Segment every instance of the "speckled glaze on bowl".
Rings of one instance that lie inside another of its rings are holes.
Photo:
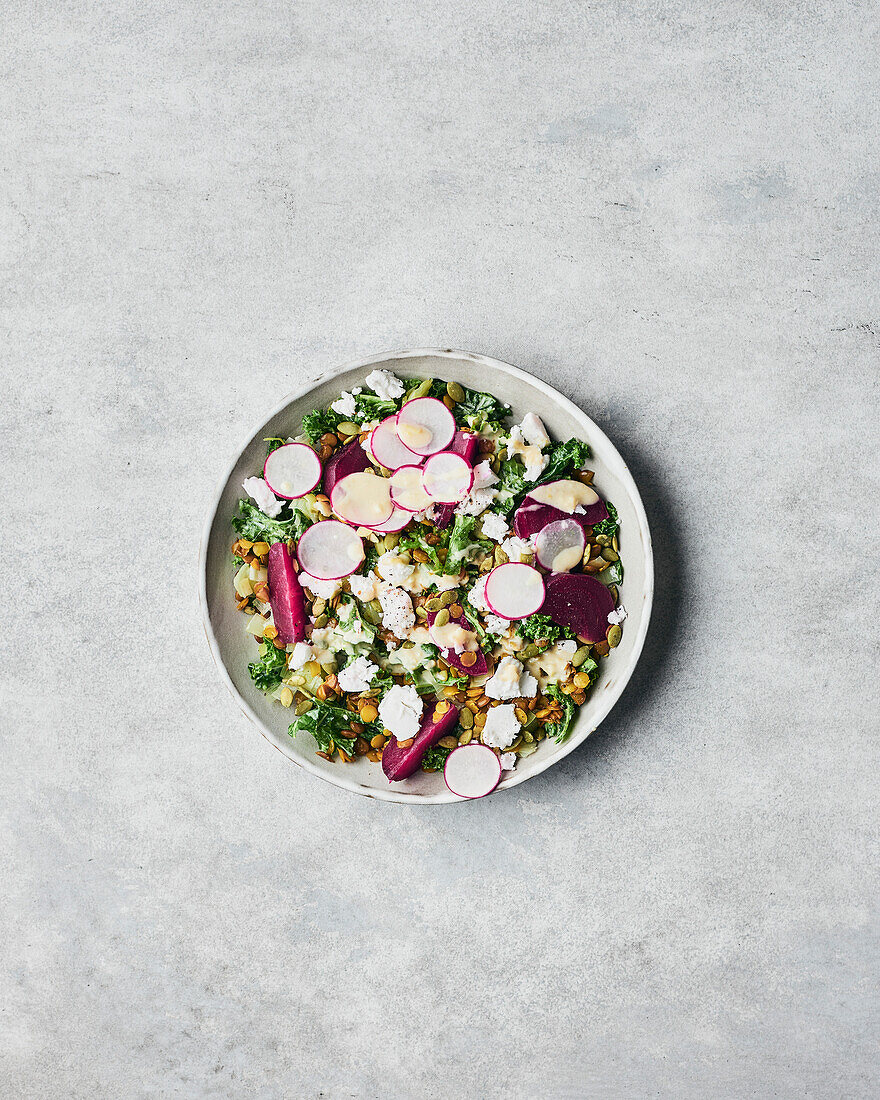
[[[544,382],[515,367],[482,355],[452,350],[419,349],[378,355],[324,375],[284,399],[253,433],[226,474],[211,505],[200,549],[200,590],[205,632],[218,669],[240,707],[269,741],[304,770],[349,791],[387,801],[426,804],[465,802],[446,788],[442,773],[420,773],[405,781],[390,785],[378,764],[361,757],[351,764],[328,762],[315,755],[314,740],[306,733],[292,739],[286,730],[294,715],[260,693],[251,682],[247,667],[256,649],[232,598],[230,548],[234,535],[229,523],[243,494],[241,482],[262,467],[265,453],[264,437],[296,435],[303,413],[328,405],[342,392],[362,383],[371,369],[384,368],[406,378],[438,377],[487,391],[510,403],[516,421],[531,410],[540,416],[554,439],[579,437],[591,444],[596,488],[618,508],[621,524],[621,555],[626,569],[620,596],[628,611],[621,644],[600,664],[601,672],[565,743],[542,742],[538,752],[520,762],[515,771],[507,774],[496,790],[511,788],[548,768],[578,747],[608,714],[629,681],[643,647],[652,606],[654,573],[651,540],[645,512],[633,478],[613,444],[585,413]]]

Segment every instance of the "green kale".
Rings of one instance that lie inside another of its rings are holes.
[[[437,745],[428,749],[422,761],[422,768],[426,771],[439,771],[443,769],[446,761],[452,749]]]
[[[609,513],[607,518],[593,527],[593,536],[603,535],[612,538],[617,534],[619,527],[619,517],[616,509],[610,501],[606,501],[606,507]]]
[[[384,399],[369,393],[355,394],[355,413],[353,419],[359,423],[375,420],[380,420],[398,411],[399,403],[393,400]]]
[[[313,410],[302,417],[302,431],[313,445],[317,443],[322,435],[328,432],[334,432],[337,426],[344,418],[331,409]]]
[[[323,702],[318,701],[308,712],[297,717],[289,727],[289,735],[294,737],[299,730],[312,734],[320,750],[327,753],[331,751],[331,742],[347,754],[354,755],[356,736],[345,736],[351,733],[350,726],[352,721],[356,719],[354,714],[345,707],[337,703]],[[378,720],[365,726],[363,736],[368,740],[382,731]]]
[[[279,685],[287,671],[287,657],[286,650],[280,650],[270,643],[263,643],[260,648],[260,662],[249,663],[248,667],[252,680],[259,690],[266,692],[271,691]]]
[[[557,624],[548,616],[537,613],[516,622],[515,632],[524,639],[535,642],[542,641],[552,644],[560,640],[570,639],[574,636],[569,628]]]
[[[364,540],[364,560],[358,571],[366,577],[371,570],[375,568],[377,562],[380,555],[380,551],[374,543]]]
[[[576,707],[570,697],[562,692],[557,685],[551,684],[545,689],[545,693],[555,699],[563,708],[563,717],[560,722],[547,724],[545,728],[546,735],[561,743],[568,735],[573,720]]]
[[[233,555],[232,560],[233,567],[236,571],[241,568],[242,565],[245,564],[244,559],[237,555]]]
[[[435,533],[441,536],[439,545],[431,545],[425,539],[430,532],[429,528],[421,524],[416,524],[405,529],[401,534],[398,549],[418,549],[427,554],[429,558],[428,564],[432,571],[439,574],[443,572],[443,564],[438,555],[438,549],[446,540],[446,533],[441,531]]]
[[[480,540],[473,537],[473,533],[477,523],[477,517],[457,514],[449,536],[447,556],[442,570],[444,574],[453,574],[459,572],[463,565],[469,561],[474,551],[491,548],[491,544],[486,540]]]
[[[564,478],[581,469],[590,457],[591,451],[588,444],[575,438],[571,438],[567,441],[551,443],[546,453],[548,457],[548,463],[545,469],[531,487]]]
[[[264,541],[270,544],[281,541],[285,542],[291,539],[297,539],[310,524],[308,516],[295,509],[290,509],[290,518],[282,518],[284,514],[274,519],[266,516],[253,503],[242,499],[239,503],[240,514],[232,519],[232,525],[238,535],[252,542]]]
[[[267,437],[263,439],[267,445],[267,449],[266,453],[268,457],[272,452],[280,447],[285,445],[285,440],[279,437]]]
[[[472,428],[476,428],[488,425],[493,431],[500,431],[506,418],[509,414],[509,406],[500,401],[490,394],[474,390],[463,386],[465,395],[464,399],[456,404],[454,411],[457,420],[460,424]]]

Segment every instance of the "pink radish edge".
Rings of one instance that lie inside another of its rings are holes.
[[[320,459],[312,447],[303,443],[290,443],[274,449],[264,460],[263,477],[269,487],[277,497],[288,500],[297,499],[312,491],[320,484],[323,471]],[[296,448],[309,451],[313,457],[316,469],[315,477],[311,484],[301,491],[291,495],[286,494],[275,488],[268,473],[270,460],[280,452],[289,448]]]
[[[539,571],[532,566],[522,563],[515,563],[512,562],[497,566],[488,573],[484,593],[484,598],[491,611],[500,617],[512,621],[526,618],[540,610],[546,597],[546,586],[544,580]],[[492,575],[496,574],[496,586],[499,582],[500,570],[507,570],[510,576],[510,567],[515,567],[519,570],[527,569],[539,579],[541,585],[539,602],[529,610],[522,611],[513,615],[499,609],[497,599],[493,602],[489,593],[489,588]]]
[[[452,504],[460,502],[469,493],[474,481],[474,470],[470,463],[462,456],[447,450],[429,456],[425,462],[422,472],[422,484],[426,493],[439,503],[444,504]],[[465,477],[467,478],[466,486],[453,497],[440,497],[431,492],[428,482],[431,476],[431,465],[437,466],[441,461],[448,464],[451,460],[455,460],[454,464],[460,467],[462,475],[461,487],[465,485]]]
[[[414,452],[400,440],[396,430],[397,414],[386,418],[370,433],[369,442],[370,451],[377,463],[387,469],[395,470],[408,465],[418,465],[423,457]],[[389,448],[384,455],[377,453],[377,439],[379,447],[383,447],[382,439],[388,440],[384,446]],[[396,448],[400,449],[397,455],[392,458],[392,451]]]
[[[396,421],[399,439],[401,418],[403,418],[403,423],[409,423],[429,429],[433,435],[427,448],[417,449],[401,440],[402,444],[423,458],[445,450],[454,438],[456,430],[455,417],[443,402],[435,398],[424,397],[414,399],[406,403],[397,415]],[[427,412],[427,418],[422,419],[413,414],[417,412]],[[435,427],[430,422],[433,415]]]
[[[427,493],[422,484],[422,467],[418,465],[399,466],[393,473],[390,479],[389,494],[394,505],[413,514],[426,508],[434,501]],[[416,488],[421,488],[428,498],[422,505],[413,508],[403,502],[395,496],[395,476],[407,470],[415,470],[417,475],[415,485],[399,489],[399,495],[402,496]]]
[[[324,520],[310,526],[300,537],[297,547],[297,559],[302,570],[317,580],[337,580],[349,575],[358,569],[364,558],[363,543],[361,539],[349,525],[337,520]],[[345,558],[344,564],[337,560],[339,571],[335,571],[330,575],[320,576],[320,565],[316,571],[314,562],[308,562],[309,546],[317,539],[337,539],[338,545],[329,549],[314,550],[320,562],[327,562],[334,552],[341,558]],[[353,555],[344,552],[342,544],[343,537],[353,550],[356,542],[360,549],[360,557],[355,561]],[[327,524],[342,530],[340,532],[330,531]]]
[[[490,747],[473,743],[454,749],[448,756],[444,766],[444,779],[449,790],[458,797],[472,799],[484,797],[496,789],[501,779],[502,770],[500,759]]]

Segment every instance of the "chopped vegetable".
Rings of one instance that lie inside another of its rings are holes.
[[[276,648],[271,642],[263,642],[260,647],[260,660],[249,664],[248,669],[254,684],[261,690],[265,692],[271,691],[281,683],[282,679],[287,672],[287,655],[285,650]]]
[[[382,767],[390,782],[395,782],[407,778],[417,771],[427,750],[456,725],[458,720],[459,708],[447,703],[447,710],[436,718],[430,713],[423,719],[420,729],[408,747],[401,747],[393,735],[383,750]]]
[[[541,641],[552,644],[559,640],[570,639],[573,635],[569,628],[555,623],[548,615],[537,613],[515,623],[515,632],[524,639],[537,642]]]
[[[573,721],[575,710],[575,705],[571,698],[567,695],[555,684],[549,684],[546,689],[546,694],[555,699],[563,709],[563,716],[560,722],[548,723],[545,729],[548,737],[560,743],[566,739]]]
[[[240,515],[232,518],[232,524],[237,534],[253,543],[260,542],[271,543],[293,539],[298,539],[310,524],[310,518],[300,509],[291,509],[290,517],[273,519],[268,517],[249,501],[242,499],[239,503]]]
[[[278,631],[278,640],[285,644],[294,643],[304,640],[307,620],[302,589],[292,563],[286,543],[279,542],[272,545],[268,554],[268,579],[269,599],[273,614],[273,620]]]

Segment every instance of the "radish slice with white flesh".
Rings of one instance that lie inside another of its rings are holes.
[[[385,534],[398,532],[406,527],[411,521],[413,517],[413,513],[396,505],[390,518],[383,523],[371,528],[378,534]]]
[[[331,506],[335,514],[342,519],[355,525],[372,528],[387,521],[393,513],[394,505],[391,499],[388,480],[368,471],[350,474],[336,483],[330,497]]]
[[[528,564],[511,562],[495,567],[488,575],[485,587],[485,599],[493,613],[508,620],[522,619],[537,612],[543,604],[545,596],[545,587],[543,578],[538,570]]]
[[[322,472],[321,462],[315,451],[308,444],[298,443],[290,443],[277,448],[268,455],[265,461],[263,474],[264,479],[276,496],[288,500],[302,497],[314,489],[320,481]]]
[[[447,448],[455,435],[456,423],[452,413],[440,400],[425,397],[414,399],[405,404],[397,415],[396,422],[396,429],[400,442],[418,455],[425,456],[441,452]]]
[[[370,449],[373,456],[379,465],[391,470],[408,465],[417,465],[422,457],[404,445],[397,434],[396,415],[384,419],[372,432],[370,438]]]
[[[536,540],[537,557],[540,564],[550,571],[557,573],[564,573],[569,571],[581,561],[586,543],[583,527],[574,519],[560,519],[547,524],[538,534]]]
[[[423,511],[435,502],[425,490],[422,481],[422,467],[409,465],[398,468],[388,480],[391,499],[396,506],[411,513]]]
[[[303,533],[298,542],[296,553],[301,568],[312,577],[322,580],[335,580],[349,575],[357,570],[364,558],[363,541],[349,525],[335,520],[325,520],[314,524]]]
[[[430,456],[425,463],[422,474],[422,484],[429,496],[440,503],[456,503],[464,499],[470,490],[474,479],[474,472],[472,467],[463,457],[452,452],[446,451]]]
[[[502,769],[499,758],[491,748],[480,744],[472,743],[454,749],[447,758],[444,768],[444,779],[449,790],[460,797],[471,799],[483,797],[491,793],[497,786],[500,781]]]

